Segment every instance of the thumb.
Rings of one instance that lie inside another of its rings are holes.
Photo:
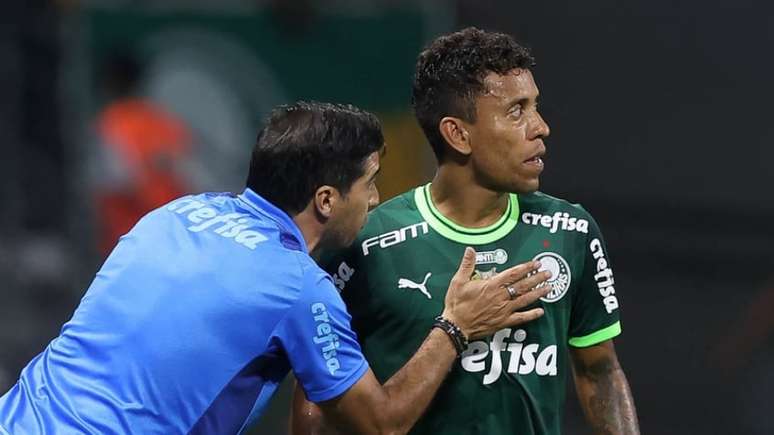
[[[460,265],[453,279],[463,283],[468,281],[473,273],[475,265],[476,259],[476,253],[474,249],[470,247],[466,247],[465,251],[462,258]]]

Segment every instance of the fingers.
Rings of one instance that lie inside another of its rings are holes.
[[[545,283],[551,277],[551,273],[548,271],[543,271],[532,275],[525,278],[513,284],[518,290],[519,294],[528,292],[532,289],[537,287]]]
[[[521,312],[515,312],[510,315],[506,320],[506,326],[515,326],[530,322],[539,318],[544,315],[544,310],[541,308],[536,308]]]
[[[476,253],[474,249],[470,247],[466,247],[459,267],[452,280],[457,281],[462,283],[467,282],[470,278],[474,271],[476,259]]]
[[[506,286],[521,280],[529,274],[539,269],[540,265],[539,261],[531,261],[529,262],[523,263],[505,270],[494,277],[490,279],[492,285],[497,287]]]
[[[542,286],[535,288],[520,295],[511,301],[510,309],[515,310],[529,305],[535,302],[540,298],[548,294],[552,289],[550,285],[542,285]]]

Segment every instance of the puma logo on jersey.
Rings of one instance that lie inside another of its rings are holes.
[[[422,283],[417,283],[405,278],[400,278],[398,282],[398,288],[402,289],[406,288],[419,290],[423,294],[429,299],[433,299],[426,287],[426,284],[432,273],[428,272],[425,277]]]

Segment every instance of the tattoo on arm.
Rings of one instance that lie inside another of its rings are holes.
[[[625,376],[614,354],[595,359],[589,363],[584,362],[582,358],[574,358],[574,364],[576,384],[580,401],[589,422],[592,426],[594,433],[600,435],[639,434],[639,428],[633,398]]]

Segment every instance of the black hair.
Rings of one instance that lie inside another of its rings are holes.
[[[384,148],[384,140],[380,122],[375,115],[351,105],[299,101],[293,104],[276,107],[259,133],[252,154],[246,186],[289,214],[294,215],[305,209],[319,186],[329,185],[338,189],[345,196],[354,182],[365,173],[365,161],[369,155]]]
[[[412,91],[412,105],[416,116],[438,160],[442,160],[446,143],[439,130],[440,120],[446,116],[457,117],[471,123],[476,121],[476,110],[475,99],[486,91],[483,79],[491,72],[503,75],[516,68],[527,69],[534,66],[534,60],[527,48],[519,44],[510,36],[502,33],[486,32],[473,27],[469,27],[460,31],[439,37],[430,43],[420,54],[417,61]]]

